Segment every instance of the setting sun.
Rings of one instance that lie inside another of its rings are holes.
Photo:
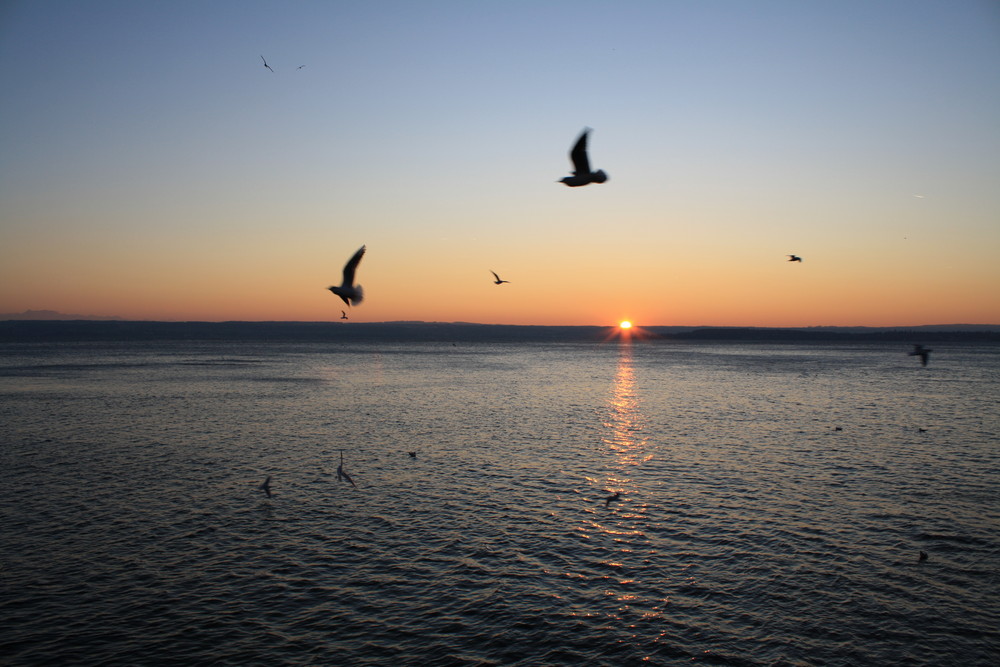
[[[621,321],[619,325],[620,329],[629,329],[633,326],[631,322],[626,320],[627,321]]]

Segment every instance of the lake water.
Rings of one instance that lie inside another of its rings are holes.
[[[900,345],[724,344],[613,340],[602,344],[369,344],[186,342],[0,344],[0,451],[3,457],[0,664],[625,665],[633,664],[792,665],[996,665],[1000,656],[1000,345],[937,345],[926,369]],[[336,477],[341,455],[356,488]],[[258,488],[269,474],[273,498]]]

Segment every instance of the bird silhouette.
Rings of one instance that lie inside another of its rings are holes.
[[[331,286],[327,288],[334,294],[338,296],[349,306],[360,304],[363,299],[363,290],[361,286],[354,284],[356,269],[366,250],[366,246],[363,245],[351,258],[344,267],[343,271],[342,284],[339,286]]]
[[[337,469],[338,481],[345,479],[356,489],[356,485],[352,479],[343,469],[343,450],[340,450],[340,455],[341,459],[340,464]]]
[[[301,69],[305,67],[305,65],[301,65],[296,68],[297,70]]]
[[[921,360],[922,365],[926,366],[928,362],[929,354],[934,350],[926,348],[922,345],[916,343],[913,350],[907,354],[910,356],[919,356]]]
[[[609,506],[610,502],[619,500],[620,496],[620,492],[615,492],[614,494],[610,496],[605,499],[606,507]]]
[[[928,559],[928,555],[925,551],[920,551],[919,554],[918,559],[918,563],[924,562]]]
[[[504,283],[509,283],[510,281],[500,279],[496,272],[492,271],[491,272],[495,278],[494,282],[496,285],[500,285]]]
[[[342,314],[340,319],[345,320],[349,319],[345,311],[342,310]]]
[[[264,67],[274,73],[274,70],[270,67],[266,61],[266,60],[263,55],[259,56],[262,58],[263,64]]]
[[[801,263],[802,262],[802,258],[796,255],[792,254],[793,255],[788,255],[789,259],[788,261],[791,262],[797,262]]]
[[[417,452],[415,451],[409,451],[408,454],[411,458],[416,458],[417,456]]]
[[[272,495],[271,489],[270,487],[271,477],[270,474],[260,486],[259,488],[264,491],[267,497],[271,499]]]
[[[587,150],[587,139],[591,129],[585,127],[569,155],[574,167],[573,175],[562,178],[559,182],[571,187],[585,186],[591,183],[603,183],[608,180],[608,176],[603,170],[591,171]]]

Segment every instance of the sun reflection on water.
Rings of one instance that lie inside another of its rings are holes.
[[[632,344],[627,338],[620,342],[620,354],[608,406],[607,417],[603,424],[607,430],[602,441],[615,456],[616,466],[621,469],[627,466],[637,465],[651,457],[645,452],[648,439],[643,432],[646,426],[646,419],[641,411],[636,386]]]

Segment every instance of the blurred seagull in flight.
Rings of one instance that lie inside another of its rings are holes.
[[[923,366],[927,366],[929,355],[933,350],[926,348],[922,345],[916,344],[911,352],[908,353],[908,356],[919,356],[921,360]]]
[[[270,487],[271,477],[270,474],[260,486],[259,488],[264,491],[267,497],[270,498],[272,497],[272,493]]]
[[[788,255],[789,259],[788,261],[791,262],[797,262],[801,263],[802,262],[802,258],[796,255],[792,254],[793,255]]]
[[[264,67],[274,73],[274,70],[267,64],[266,60],[262,54],[261,56]]]
[[[349,319],[345,311],[342,310],[342,315],[340,319],[345,320]]]
[[[356,270],[359,263],[366,250],[366,246],[363,245],[351,258],[344,267],[343,272],[342,284],[339,286],[331,286],[327,288],[334,294],[338,296],[349,306],[360,304],[363,298],[363,290],[361,286],[354,284]]]
[[[340,454],[341,458],[340,464],[337,469],[338,482],[346,479],[350,484],[351,482],[352,487],[356,488],[355,484],[351,478],[343,469],[343,450],[340,450]]]
[[[591,183],[603,183],[609,179],[604,170],[591,171],[587,150],[587,139],[591,128],[585,128],[579,137],[570,154],[570,158],[574,167],[573,175],[562,178],[559,182],[571,187],[584,186]]]
[[[619,500],[620,496],[620,492],[615,492],[614,494],[610,496],[605,499],[606,505],[606,507],[610,505],[610,502]]]
[[[510,281],[500,279],[500,278],[496,272],[492,271],[491,272],[495,278],[494,282],[496,285],[500,285],[504,283],[509,283]]]

